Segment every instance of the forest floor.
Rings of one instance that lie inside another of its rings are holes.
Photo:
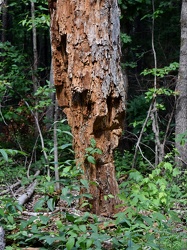
[[[37,220],[42,220],[42,223],[38,222],[38,227],[42,234],[52,232],[55,234],[53,235],[58,234],[59,228],[58,224],[61,222],[67,225],[73,224],[76,218],[80,218],[80,220],[86,218],[86,224],[93,224],[95,220],[95,215],[89,212],[84,212],[80,209],[78,199],[79,193],[76,191],[72,191],[72,200],[70,204],[66,201],[60,198],[60,194],[55,193],[53,194],[43,194],[37,191],[37,188],[28,200],[27,200],[23,206],[23,209],[18,212],[19,214],[16,218],[12,223],[15,227],[9,231],[12,235],[19,235],[20,231],[20,225],[26,223],[30,221],[22,230],[31,229]],[[187,235],[187,211],[186,206],[176,202],[172,210],[176,212],[179,216],[180,220],[173,222],[174,233],[183,233]],[[103,231],[107,230],[113,231],[117,228],[114,217],[109,217],[97,216],[97,225],[99,229]],[[23,195],[26,189],[19,185],[14,188],[10,189],[10,192],[6,194],[6,197],[10,197],[14,199],[19,196]],[[38,238],[38,246],[36,243],[32,246],[28,247],[20,247],[16,249],[29,250],[37,250],[42,249],[42,241]],[[112,243],[106,240],[103,244],[102,249],[112,249]],[[8,236],[6,240],[7,245],[11,246],[14,242],[14,238]],[[141,211],[140,213],[145,216],[145,215],[149,215],[152,211]],[[2,185],[0,189],[0,194],[6,189]],[[32,237],[32,232],[27,236]],[[157,228],[157,222],[153,225]],[[0,201],[4,197],[0,196]],[[13,250],[17,248],[10,248],[10,250]],[[54,204],[50,202],[54,200]],[[7,216],[7,223],[9,219]],[[1,209],[1,203],[0,206]]]

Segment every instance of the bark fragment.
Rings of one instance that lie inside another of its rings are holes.
[[[120,41],[119,37],[120,33],[119,14],[117,0],[86,0],[70,1],[62,0],[57,2],[50,0],[49,5],[51,17],[51,37],[54,79],[58,101],[64,109],[71,127],[74,138],[74,146],[76,158],[84,171],[84,178],[98,184],[90,186],[90,192],[93,196],[92,205],[92,211],[98,214],[104,213],[109,214],[114,212],[114,206],[119,202],[116,195],[119,191],[115,176],[115,170],[113,160],[113,151],[116,147],[121,134],[125,110],[125,85],[120,66]],[[95,139],[97,143],[97,147],[101,149],[104,154],[95,156],[97,160],[96,165],[88,163],[85,158],[85,149],[89,147],[91,138]],[[113,193],[114,198],[105,200],[103,197]]]

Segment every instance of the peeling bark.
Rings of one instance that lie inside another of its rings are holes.
[[[71,127],[74,138],[74,146],[76,158],[84,171],[84,178],[96,183],[98,185],[90,185],[90,192],[93,197],[91,202],[92,206],[92,211],[98,214],[104,214],[109,215],[114,212],[114,206],[120,202],[117,197],[118,187],[115,177],[115,169],[113,161],[113,150],[117,147],[119,138],[121,134],[125,111],[125,85],[120,66],[120,33],[119,12],[117,0],[76,0],[62,1],[49,0],[49,6],[51,18],[51,37],[54,81],[59,105],[63,107]],[[101,149],[104,154],[96,156],[96,164],[94,165],[87,162],[85,158],[85,149],[89,147],[91,138],[95,139],[97,143],[97,147]],[[105,200],[103,197],[113,193],[114,198]]]

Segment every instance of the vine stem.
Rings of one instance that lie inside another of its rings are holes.
[[[154,41],[155,41],[154,37],[155,21],[154,15],[155,13],[155,9],[154,0],[152,0],[152,9],[153,13],[152,24],[152,37],[151,41],[153,54],[154,62],[154,67],[155,71],[154,78],[154,88],[155,92],[153,95],[152,101],[151,103],[148,111],[147,116],[141,130],[140,135],[136,144],[134,157],[133,158],[132,168],[135,168],[136,161],[138,150],[140,150],[140,145],[141,139],[143,135],[144,130],[149,118],[151,118],[152,122],[152,129],[155,136],[155,166],[159,164],[158,163],[162,161],[164,153],[164,148],[163,144],[161,144],[159,136],[158,116],[157,107],[156,97],[157,83],[157,74],[156,76],[157,70],[157,58]]]
[[[135,151],[133,159],[132,168],[135,168],[136,160],[139,147],[140,148],[139,144],[140,146],[141,139],[143,135],[144,130],[149,118],[150,117],[153,106],[153,101],[152,101],[149,108],[147,115],[147,116],[141,130],[140,135],[136,144]]]
[[[44,140],[40,126],[38,118],[35,114],[35,113],[32,109],[29,104],[16,90],[9,86],[7,87],[11,89],[24,101],[25,105],[26,105],[33,116],[35,121],[36,127],[38,131],[39,136],[41,144],[42,150],[44,157],[47,170],[47,175],[50,176],[50,170],[48,156],[46,152],[45,143],[44,145]],[[26,173],[29,174],[29,173],[30,172]]]
[[[153,13],[152,22],[152,48],[154,60],[154,67],[155,71],[154,78],[154,87],[155,93],[153,97],[153,108],[151,113],[152,125],[152,129],[155,135],[155,166],[156,166],[163,160],[164,152],[164,147],[162,143],[161,145],[159,134],[160,134],[159,130],[158,119],[157,102],[156,99],[157,81],[157,56],[155,48],[155,39],[154,35],[155,27],[155,17],[154,19],[155,11],[155,2],[156,1],[152,0],[152,9]]]

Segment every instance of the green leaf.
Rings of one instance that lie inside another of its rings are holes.
[[[87,231],[87,229],[85,225],[80,225],[79,227],[81,231],[86,233]]]
[[[63,173],[67,173],[71,170],[71,166],[66,166],[68,167],[63,168]]]
[[[62,189],[62,195],[64,196],[68,196],[66,195],[70,192],[69,191],[68,187],[66,187]]]
[[[138,171],[135,170],[133,171],[129,174],[129,178],[135,180],[137,182],[139,182],[143,180],[143,178],[142,174]]]
[[[72,214],[66,213],[66,219],[71,222],[76,222],[74,221],[78,218],[76,216]]]
[[[17,209],[21,212],[23,211],[23,207],[21,205],[17,204],[15,205]]]
[[[131,227],[131,223],[127,218],[125,213],[121,212],[116,215],[117,218],[115,222],[116,225],[120,225],[124,227],[124,226],[127,227]]]
[[[13,224],[14,222],[14,217],[10,215],[7,217],[7,218],[10,223]]]
[[[95,153],[95,149],[91,147],[89,147],[85,149],[86,152],[92,154],[93,150]]]
[[[31,232],[35,234],[40,233],[37,227],[37,225],[32,225]]]
[[[34,211],[36,211],[40,210],[43,206],[45,202],[45,200],[43,199],[39,199],[41,200],[38,200],[34,206]]]
[[[69,143],[67,144],[65,144],[59,147],[59,148],[63,150],[64,149],[68,147],[71,147],[73,145]]]
[[[137,250],[141,249],[139,244],[135,244],[132,240],[129,240],[128,243],[128,248],[125,250]]]
[[[157,221],[159,220],[160,221],[166,221],[166,217],[162,214],[158,212],[154,212],[156,213],[152,213],[154,214],[152,215],[156,222]]]
[[[93,240],[89,239],[86,241],[86,248],[89,249],[87,248],[91,247],[92,243],[93,245]]]
[[[165,164],[164,162],[164,167],[165,169],[170,171],[171,173],[172,171],[172,167],[171,163],[167,162]]]
[[[80,181],[83,186],[88,190],[89,188],[89,182],[85,179],[81,179]]]
[[[56,224],[58,228],[59,229],[63,227],[63,225],[62,221],[58,220],[57,222],[56,220]]]
[[[72,137],[73,137],[72,133],[68,131],[61,131],[60,129],[61,133],[63,133],[69,135]]]
[[[95,158],[92,156],[88,156],[87,158],[88,162],[91,162],[89,163],[95,164],[96,162]]]
[[[0,152],[4,159],[4,160],[8,162],[8,156],[5,150],[4,149],[0,149]]]
[[[91,138],[90,143],[91,147],[94,148],[96,147],[96,142],[94,138]]]
[[[53,211],[55,207],[55,203],[53,198],[51,198],[47,201],[47,205],[50,210]]]
[[[151,218],[147,216],[142,216],[143,220],[150,226],[154,225],[153,224],[153,222],[152,218]]]
[[[40,217],[39,217],[41,221],[44,225],[48,225],[47,224],[50,218],[46,216],[40,215]]]
[[[110,194],[107,196],[112,199],[113,197],[114,199],[114,195]]]
[[[102,150],[98,148],[96,148],[95,151],[95,153],[100,154],[102,154]]]
[[[174,177],[178,176],[181,172],[178,168],[174,168],[173,171],[173,177]]]
[[[40,237],[41,240],[45,240],[47,244],[52,245],[53,242],[56,241],[56,237],[46,236]]]
[[[72,250],[75,243],[75,238],[74,237],[70,237],[67,242],[66,245],[67,250]]]
[[[4,209],[2,208],[0,208],[0,216],[2,216],[3,218],[4,214]]]
[[[90,224],[90,228],[91,228],[93,232],[97,234],[98,232],[98,227],[96,225],[92,224]]]

